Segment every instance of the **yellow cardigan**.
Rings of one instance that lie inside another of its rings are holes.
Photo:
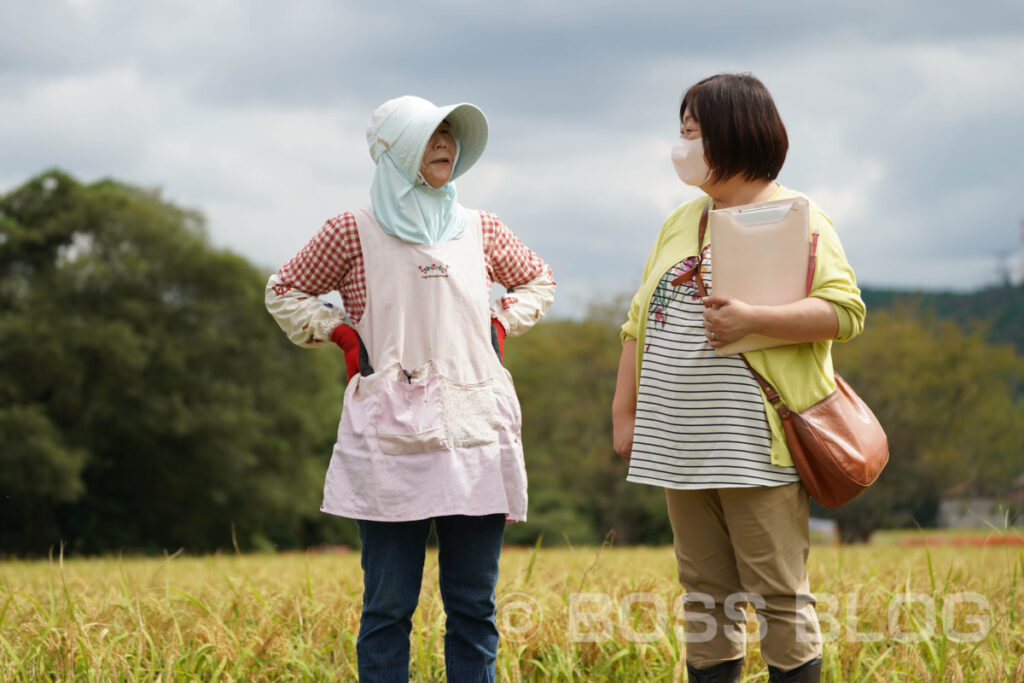
[[[685,258],[699,253],[697,246],[699,221],[707,196],[683,204],[668,216],[645,263],[642,285],[633,297],[627,321],[621,327],[622,341],[637,339],[636,376],[639,383],[648,313],[652,297],[660,280],[668,269]],[[791,409],[800,411],[816,403],[834,391],[831,349],[832,339],[749,352],[745,354],[750,364],[774,386]],[[862,333],[866,311],[856,281],[831,220],[813,201],[809,200],[811,232],[818,231],[817,261],[810,296],[825,299],[834,305],[839,321],[838,341],[847,341]],[[791,467],[792,462],[779,415],[762,392],[762,398],[772,435],[771,464]],[[805,196],[781,186],[772,199]]]

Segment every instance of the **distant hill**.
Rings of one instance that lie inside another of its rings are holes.
[[[921,292],[881,289],[867,287],[862,290],[862,296],[869,310],[889,308],[905,307],[912,311],[932,313],[940,317],[958,320],[966,325],[985,323],[991,325],[990,340],[997,343],[1010,343],[1016,346],[1019,353],[1024,354],[1024,283],[1014,286],[996,286],[970,293],[936,292]]]

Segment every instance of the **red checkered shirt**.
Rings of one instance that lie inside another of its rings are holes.
[[[283,265],[278,272],[283,284],[313,295],[321,295],[337,290],[341,295],[346,313],[353,323],[360,321],[366,305],[366,285],[364,261],[354,215],[348,211],[328,220],[320,230],[303,248],[298,254]],[[483,248],[487,277],[487,294],[489,299],[491,286],[496,282],[509,289],[526,283],[546,273],[551,278],[550,268],[493,214],[479,211],[483,230]],[[515,302],[515,297],[510,295],[502,298],[502,306],[506,308]]]

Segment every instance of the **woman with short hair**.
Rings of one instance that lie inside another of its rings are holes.
[[[715,351],[752,333],[793,341],[792,345],[747,352],[746,359],[797,411],[810,406],[834,391],[830,343],[849,340],[862,331],[866,309],[831,220],[811,201],[811,233],[817,233],[816,264],[808,297],[787,305],[759,306],[716,295],[711,289],[712,253],[706,239],[700,244],[707,211],[802,195],[776,182],[788,149],[787,133],[767,88],[750,74],[720,74],[702,80],[686,91],[679,109],[680,135],[671,155],[681,181],[704,190],[707,196],[682,204],[666,220],[648,258],[622,334],[623,346],[613,407],[614,447],[629,463],[628,481],[665,488],[680,581],[686,589],[686,659],[691,681],[739,681],[743,665],[745,616],[736,604],[752,603],[763,622],[761,650],[773,681],[818,681],[821,667],[820,632],[805,566],[809,550],[809,498],[792,463],[779,417],[740,355],[718,356]],[[706,289],[707,296],[700,295],[696,277]]]

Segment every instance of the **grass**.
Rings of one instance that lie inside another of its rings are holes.
[[[161,558],[49,559],[0,562],[0,681],[93,680],[354,680],[361,583],[358,552],[313,554],[173,556]],[[809,567],[825,638],[824,655],[826,681],[1024,681],[1024,549],[1019,545],[910,545],[883,536],[879,544],[854,547],[814,547]],[[685,646],[680,636],[682,619],[672,551],[667,548],[508,548],[503,555],[498,618],[504,634],[499,653],[497,678],[504,681],[685,680]],[[437,560],[428,557],[421,603],[414,620],[410,662],[415,681],[444,681],[442,639],[444,616],[437,590]],[[767,675],[754,643],[749,645],[744,680],[767,681]]]

